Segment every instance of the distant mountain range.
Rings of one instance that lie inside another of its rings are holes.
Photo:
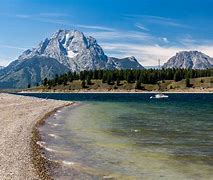
[[[160,69],[160,67],[158,66],[144,66],[145,69]]]
[[[96,40],[92,37],[87,37],[81,32],[74,30],[70,31],[66,30],[60,30],[55,33],[49,38],[47,38],[38,45],[38,47],[24,51],[19,57],[5,68],[0,71],[0,88],[18,88],[27,87],[29,84],[34,85],[41,82],[45,78],[53,78],[57,74],[61,74],[70,71],[75,72],[73,71],[79,72],[84,70],[107,69],[113,70],[114,69],[144,69],[144,67],[137,61],[135,57],[129,57],[122,59],[111,57],[106,56],[102,48],[98,44]]]
[[[210,57],[201,52],[195,51],[181,51],[183,52],[179,52],[174,56],[168,60],[168,62],[163,65],[163,68],[179,68],[196,69],[204,69],[213,68],[213,58]]]
[[[87,37],[81,32],[74,30],[71,31],[67,30],[59,30],[50,37],[41,42],[36,48],[26,50],[14,61],[4,68],[0,67],[0,88],[22,88],[27,87],[29,83],[33,86],[40,82],[45,78],[53,78],[57,74],[62,74],[70,71],[75,72],[73,71],[79,72],[84,70],[107,69],[111,70],[116,69],[144,69],[144,67],[139,63],[135,57],[129,57],[121,59],[107,56],[96,40],[92,37]],[[196,51],[186,51],[178,53],[162,66],[165,68],[181,68],[200,69],[213,68],[213,59],[203,53]]]

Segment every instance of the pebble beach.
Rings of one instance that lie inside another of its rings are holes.
[[[2,93],[0,96],[0,179],[14,179],[18,180],[29,179],[41,179],[38,174],[38,169],[34,166],[33,161],[32,142],[33,134],[33,130],[38,122],[53,111],[58,108],[69,105],[70,102],[51,100],[42,99],[31,97],[26,97],[17,95],[7,94]]]

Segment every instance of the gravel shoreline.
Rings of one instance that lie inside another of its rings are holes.
[[[47,100],[31,97],[22,96],[9,94],[0,94],[0,160],[0,179],[13,179],[18,180],[29,179],[27,180],[36,179],[51,179],[50,173],[48,171],[50,166],[52,167],[54,164],[46,160],[42,155],[42,148],[36,143],[40,138],[39,133],[37,127],[42,124],[47,117],[53,112],[57,111],[57,109],[66,106],[71,105],[71,102],[60,101],[52,100]]]

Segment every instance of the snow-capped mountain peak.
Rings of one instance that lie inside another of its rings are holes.
[[[40,42],[37,47],[30,49],[26,50],[20,55],[18,59],[14,61],[8,66],[1,70],[0,75],[0,83],[3,82],[4,86],[17,87],[25,87],[29,84],[33,84],[41,82],[42,79],[47,78],[51,78],[55,76],[55,74],[62,74],[68,71],[73,71],[77,72],[85,70],[106,69],[143,69],[143,68],[134,57],[121,59],[107,57],[101,47],[97,42],[96,39],[90,36],[89,37],[85,36],[82,32],[75,30],[59,30],[49,37]]]
[[[57,60],[64,65],[68,67],[72,71],[90,70],[99,69],[104,69],[108,67],[107,63],[109,58],[105,55],[103,50],[98,44],[95,38],[91,37],[92,36],[86,37],[82,32],[75,30],[59,30],[53,34],[50,38],[47,38],[39,44],[37,48],[33,48],[32,50],[26,50],[19,58],[19,60],[23,60],[32,57],[36,55],[39,56],[43,56],[53,58]],[[135,61],[139,64],[135,58],[131,57],[128,61]],[[128,67],[131,68],[133,67]]]

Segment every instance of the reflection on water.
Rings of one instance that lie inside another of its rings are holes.
[[[56,173],[56,177],[66,177],[75,169],[79,173],[88,175],[86,179],[113,179],[111,178],[120,179],[211,179],[213,175],[213,126],[212,117],[213,107],[210,103],[212,96],[207,102],[205,98],[198,101],[193,101],[194,98],[174,101],[155,100],[153,101],[147,99],[142,101],[90,101],[79,103],[77,106],[65,108],[49,118],[44,126],[40,128],[41,133],[46,144],[49,158],[59,162],[67,169]]]

